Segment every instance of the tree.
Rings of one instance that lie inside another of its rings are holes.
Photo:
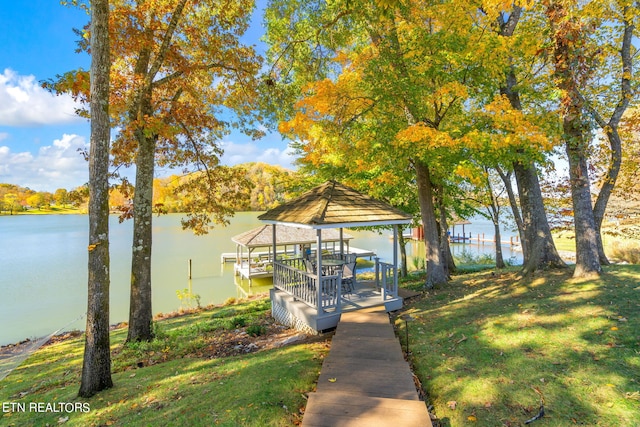
[[[560,257],[553,240],[546,213],[535,160],[540,160],[540,156],[533,155],[528,147],[524,146],[516,147],[509,165],[513,169],[519,196],[519,206],[516,204],[510,181],[505,173],[500,174],[510,195],[510,201],[519,230],[523,254],[523,273],[528,274],[542,268],[562,268],[566,266]],[[521,6],[514,4],[509,12],[501,12],[497,15],[495,28],[501,37],[510,41],[512,46],[516,43],[521,43],[523,39],[525,46],[513,50],[521,53],[519,58],[510,54],[504,75],[500,82],[499,92],[508,99],[511,107],[519,112],[523,110],[520,91],[524,82],[518,78],[519,64],[526,64],[531,63],[531,57],[526,52],[531,50],[531,41],[535,49],[540,49],[538,39],[529,34],[536,27],[517,33],[516,32],[523,10]],[[531,70],[523,69],[520,74],[532,75]]]
[[[68,202],[69,202],[69,198],[67,190],[63,188],[58,188],[54,193],[54,199],[56,204],[65,207]]]
[[[610,264],[605,254],[601,238],[602,226],[609,199],[617,182],[623,159],[623,141],[619,127],[624,115],[634,99],[635,88],[637,84],[634,80],[634,59],[637,55],[637,49],[633,45],[639,13],[637,3],[605,1],[591,9],[586,8],[586,14],[600,24],[603,35],[596,43],[605,53],[599,69],[605,76],[595,96],[579,88],[576,95],[583,98],[586,110],[596,125],[605,136],[609,144],[606,154],[607,159],[604,173],[600,176],[599,189],[593,209],[594,220],[596,226],[599,257],[601,264]],[[607,17],[606,23],[600,22],[603,16]],[[612,71],[616,73],[611,77]]]
[[[27,204],[32,207],[35,208],[41,209],[42,207],[46,205],[46,201],[45,194],[41,192],[37,192],[27,198]]]
[[[110,72],[109,17],[109,0],[92,0],[90,5],[91,17],[90,37],[91,53],[91,79],[90,102],[91,126],[91,144],[89,156],[89,190],[90,194],[89,211],[88,282],[88,297],[87,316],[82,374],[79,396],[89,397],[102,390],[112,387],[109,327],[109,298],[110,276],[109,241],[108,179],[110,132],[109,104]]]
[[[574,277],[583,277],[601,273],[601,266],[599,260],[597,230],[591,202],[591,185],[588,170],[589,129],[584,117],[585,109],[584,100],[578,95],[578,87],[588,79],[587,72],[578,69],[584,66],[584,52],[579,51],[585,48],[584,23],[578,18],[569,15],[567,8],[562,2],[549,2],[545,5],[552,36],[554,73],[558,87],[562,92],[562,112],[563,138],[569,164],[569,174],[572,197],[576,239],[576,265]]]
[[[134,230],[132,252],[131,294],[128,342],[152,339],[151,278],[153,183],[155,165],[196,168],[176,191],[190,193],[191,198],[184,202],[190,219],[183,221],[183,226],[192,228],[198,233],[205,233],[211,221],[223,223],[232,212],[233,201],[248,194],[248,186],[241,172],[218,165],[222,152],[217,143],[234,126],[256,137],[261,134],[249,126],[259,61],[252,49],[241,45],[238,38],[246,30],[253,3],[248,0],[227,4],[211,0],[166,2],[113,1],[111,37],[114,45],[113,92],[112,103],[117,124],[123,128],[113,144],[116,164],[135,164],[136,172],[133,211]]]
[[[226,224],[240,198],[248,197],[249,185],[241,171],[220,165],[220,140],[234,128],[256,138],[264,134],[254,126],[260,118],[256,112],[257,75],[261,61],[252,48],[242,45],[239,40],[247,28],[253,5],[253,1],[221,2],[211,0],[175,1],[111,0],[110,37],[112,53],[110,110],[113,125],[120,128],[112,147],[113,165],[135,166],[136,176],[133,193],[125,193],[125,198],[133,200],[133,208],[123,213],[122,219],[132,217],[134,222],[132,253],[131,297],[128,342],[152,339],[151,276],[153,182],[155,167],[181,168],[187,176],[175,190],[183,198],[187,219],[182,220],[183,228],[192,228],[197,235],[206,233],[211,223]],[[77,99],[86,100],[88,76],[82,69],[64,74],[46,85],[53,90],[70,93]],[[133,186],[120,184],[119,190],[132,190]],[[87,43],[80,40],[80,49],[89,49]]]
[[[578,277],[601,274],[601,263],[608,263],[602,246],[601,227],[607,205],[618,175],[622,159],[622,144],[618,128],[623,114],[632,100],[632,40],[637,18],[637,5],[631,3],[602,1],[583,5],[576,2],[546,1],[544,8],[550,30],[550,39],[552,46],[553,74],[556,84],[562,95],[561,103],[563,138],[569,163],[569,173],[576,237],[576,268],[573,276]],[[592,136],[592,121],[601,128],[610,144],[610,160],[594,206],[592,206],[591,181],[589,174]],[[610,120],[606,120],[602,112],[612,104]],[[619,76],[611,77],[611,69],[619,69]],[[619,55],[618,61],[610,59]]]
[[[13,215],[13,212],[17,210],[22,209],[21,208],[18,202],[18,195],[14,193],[6,193],[4,196],[4,200],[5,210],[8,210],[10,213],[10,215]]]
[[[465,2],[440,3],[408,2],[323,2],[273,1],[268,12],[268,38],[271,44],[275,79],[286,87],[278,93],[290,94],[299,90],[303,95],[281,130],[304,141],[305,159],[317,166],[338,155],[345,155],[351,149],[362,155],[360,166],[363,170],[377,168],[382,161],[391,163],[399,170],[413,170],[425,233],[426,288],[447,282],[446,260],[441,247],[442,232],[441,215],[437,200],[446,200],[439,190],[446,189],[458,162],[468,155],[468,112],[464,103],[474,92],[473,88],[494,71],[477,65],[487,56],[487,50],[478,48],[478,40],[484,41],[487,23],[479,21],[476,7]],[[368,155],[377,150],[380,156]]]
[[[73,206],[78,207],[82,205],[87,202],[89,194],[88,193],[88,185],[84,185],[74,189],[70,191],[68,195],[69,201]]]

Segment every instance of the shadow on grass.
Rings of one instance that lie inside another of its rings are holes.
[[[432,291],[405,309],[414,319],[409,325],[411,356],[416,372],[428,392],[442,425],[452,425],[515,426],[536,415],[543,397],[546,415],[535,424],[557,426],[592,425],[640,426],[640,407],[637,397],[640,386],[640,341],[639,290],[640,266],[616,266],[607,269],[607,273],[597,280],[581,281],[570,279],[571,271],[547,272],[525,280],[513,272],[485,272],[457,278],[445,287]]]
[[[5,395],[0,387],[0,400],[21,402],[29,406],[29,402],[88,402],[90,408],[88,412],[58,413],[31,412],[4,414],[0,421],[0,425],[31,426],[56,425],[62,422],[69,426],[112,425],[140,426],[157,425],[193,426],[290,426],[300,421],[300,410],[306,403],[303,394],[312,390],[322,362],[317,353],[324,351],[324,344],[316,343],[288,347],[224,359],[184,358],[132,371],[124,371],[113,375],[114,387],[86,400],[76,398],[78,382],[74,382],[67,387],[57,387],[32,393],[21,393]]]
[[[41,349],[0,383],[0,404],[7,404],[0,413],[0,426],[36,426],[64,424],[71,426],[103,426],[110,425],[143,426],[153,425],[200,426],[222,425],[231,426],[289,426],[300,422],[300,410],[306,403],[304,395],[313,390],[328,345],[322,340],[249,353],[234,350],[244,335],[238,330],[230,331],[226,322],[241,316],[249,321],[259,321],[267,316],[268,301],[256,301],[164,320],[159,328],[159,338],[149,343],[136,343],[124,346],[126,328],[111,332],[113,388],[101,392],[89,400],[77,398],[82,361],[83,338],[70,339]],[[52,404],[60,403],[87,404],[90,411],[66,411],[54,410],[32,411],[30,405],[36,403]],[[234,356],[217,356],[222,347],[233,350]]]

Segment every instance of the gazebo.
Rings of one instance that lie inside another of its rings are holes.
[[[398,225],[412,223],[411,216],[381,201],[374,199],[335,181],[328,181],[293,200],[268,211],[258,217],[263,222],[271,225],[273,253],[276,253],[278,226],[286,225],[314,230],[316,234],[316,248],[322,248],[323,234],[330,229],[338,229],[340,237],[338,259],[344,255],[344,228],[393,226],[393,263],[380,263],[376,257],[376,305],[384,305],[387,312],[402,308],[402,298],[398,296],[398,279],[397,275],[398,257]],[[279,322],[296,328],[316,332],[335,327],[339,321],[344,306],[355,309],[364,307],[356,301],[342,294],[342,273],[322,275],[323,257],[321,251],[316,251],[314,258],[317,274],[307,271],[302,257],[290,259],[276,258],[273,263],[273,287],[271,291],[272,313]]]

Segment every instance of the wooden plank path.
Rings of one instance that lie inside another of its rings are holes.
[[[343,313],[332,340],[331,349],[322,366],[316,392],[310,393],[302,423],[302,427],[380,427],[384,426],[421,427],[431,427],[432,423],[424,401],[419,400],[412,374],[408,364],[404,359],[401,347],[384,308],[377,307],[373,309]]]

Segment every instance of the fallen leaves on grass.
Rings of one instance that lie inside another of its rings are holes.
[[[639,401],[640,401],[640,391],[635,391],[637,392],[629,392],[625,393],[625,398],[628,399]]]

